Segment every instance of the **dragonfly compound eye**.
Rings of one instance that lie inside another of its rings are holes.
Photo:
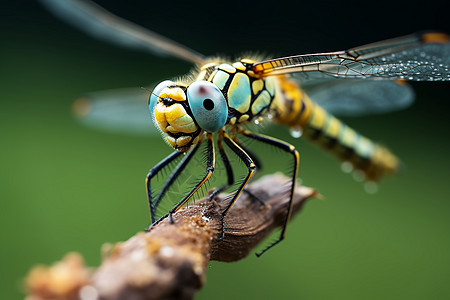
[[[188,112],[188,105],[186,97],[184,85],[175,83],[170,81],[165,81],[156,86],[149,100],[149,108],[154,124],[159,128],[163,138],[170,145],[179,151],[188,151],[192,145],[196,144],[201,141],[201,133],[203,132],[195,122],[193,118]]]
[[[153,120],[154,118],[154,113],[155,107],[158,102],[159,95],[160,95],[163,89],[174,84],[175,83],[169,80],[165,80],[157,85],[153,90],[150,96],[149,101],[149,110],[150,114],[152,117]]]
[[[217,86],[210,82],[206,81],[196,81],[187,88],[187,94],[188,102],[192,112],[193,116],[201,128],[207,131],[212,132],[218,131],[220,129],[225,125],[228,115],[228,108],[226,100],[224,96]]]

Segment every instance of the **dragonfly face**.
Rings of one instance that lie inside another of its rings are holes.
[[[164,140],[177,150],[184,152],[188,151],[192,146],[201,142],[205,131],[209,132],[213,132],[217,131],[223,127],[227,121],[228,115],[228,107],[224,96],[217,86],[210,82],[201,80],[194,82],[188,86],[170,81],[165,81],[157,85],[150,96],[149,103],[149,110],[155,124],[160,130]]]

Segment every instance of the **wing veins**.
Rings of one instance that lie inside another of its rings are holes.
[[[344,51],[302,55],[297,55],[273,59],[257,63],[252,66],[252,70],[257,74],[264,76],[287,74],[293,73],[304,78],[322,78],[327,76],[341,78],[366,78],[371,77],[381,79],[436,80],[450,80],[450,47],[448,35],[435,33],[427,33],[420,35],[412,35],[369,44]]]

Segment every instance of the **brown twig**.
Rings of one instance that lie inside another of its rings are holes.
[[[225,238],[219,241],[218,237],[221,227],[221,212],[226,204],[222,195],[210,202],[206,197],[173,215],[175,223],[171,224],[166,220],[160,223],[149,232],[137,234],[125,242],[112,246],[108,255],[104,258],[101,266],[94,272],[85,268],[79,255],[69,254],[60,262],[51,267],[35,267],[27,277],[26,283],[29,294],[27,300],[62,299],[80,299],[84,300],[99,299],[192,299],[196,291],[202,287],[205,279],[206,266],[210,260],[214,260],[231,262],[241,259],[248,255],[252,248],[260,242],[275,228],[281,226],[285,216],[287,204],[288,179],[281,175],[268,175],[248,186],[248,190],[266,203],[264,207],[248,195],[243,193],[225,218]],[[307,199],[315,195],[315,191],[308,188],[298,186],[296,190],[293,215],[299,211]]]

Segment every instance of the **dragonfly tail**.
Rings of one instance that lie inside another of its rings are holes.
[[[400,167],[400,163],[396,156],[386,148],[365,137],[354,130],[316,104],[312,102],[306,94],[300,89],[296,83],[283,76],[279,76],[282,97],[274,99],[273,103],[271,108],[275,111],[275,120],[279,123],[290,126],[293,131],[293,135],[302,136],[314,142],[322,148],[332,153],[337,157],[344,162],[343,169],[349,171],[354,170],[359,177],[368,181],[377,181],[385,175],[396,173]]]

